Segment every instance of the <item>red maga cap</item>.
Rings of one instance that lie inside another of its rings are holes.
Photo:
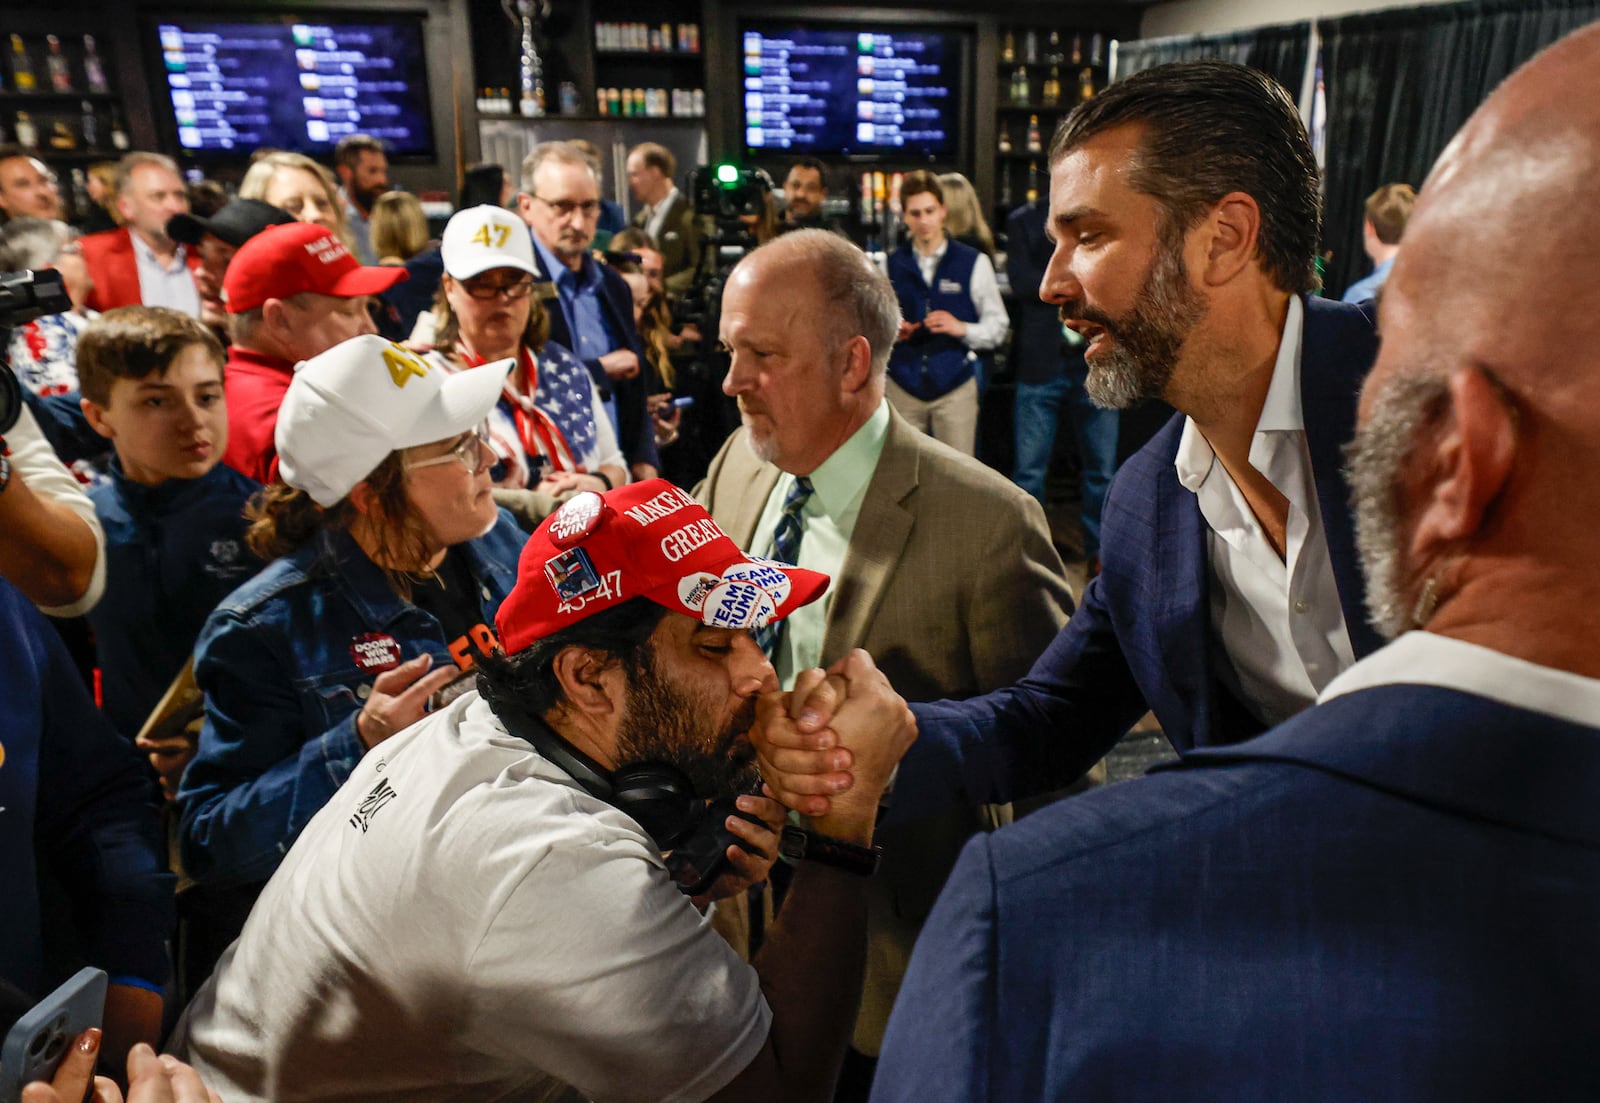
[[[587,617],[638,596],[710,625],[738,629],[759,627],[781,619],[822,595],[831,580],[827,575],[743,554],[691,495],[665,480],[656,479],[617,488],[602,495],[587,491],[572,498],[540,525],[521,552],[517,582],[497,613],[497,634],[508,655]]]
[[[363,267],[332,231],[316,223],[296,222],[264,229],[244,243],[230,261],[223,282],[223,300],[229,314],[238,314],[261,307],[270,298],[283,299],[306,291],[343,298],[380,293],[409,277],[404,267]]]

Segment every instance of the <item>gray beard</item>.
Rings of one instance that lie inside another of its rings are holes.
[[[1372,398],[1373,416],[1346,448],[1348,476],[1356,522],[1357,543],[1366,584],[1366,604],[1370,623],[1384,639],[1391,640],[1412,629],[1423,627],[1417,616],[1418,599],[1405,593],[1406,579],[1414,573],[1415,565],[1407,562],[1402,546],[1404,536],[1399,499],[1402,472],[1420,435],[1436,420],[1448,400],[1448,382],[1442,375],[1431,373],[1405,376],[1389,381]]]
[[[1147,399],[1163,397],[1185,341],[1194,326],[1205,317],[1207,307],[1203,297],[1190,286],[1179,248],[1164,245],[1134,300],[1134,306],[1124,318],[1114,319],[1095,310],[1076,315],[1107,329],[1115,344],[1088,362],[1085,390],[1098,407],[1123,410]]]

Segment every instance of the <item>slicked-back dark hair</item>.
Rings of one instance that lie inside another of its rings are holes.
[[[1262,213],[1257,253],[1265,270],[1280,289],[1298,294],[1316,289],[1314,258],[1320,230],[1321,206],[1318,169],[1299,112],[1287,92],[1275,81],[1254,69],[1226,62],[1204,61],[1159,65],[1117,82],[1071,112],[1056,131],[1047,160],[1051,166],[1095,135],[1119,126],[1136,125],[1144,127],[1136,164],[1128,179],[1134,188],[1161,203],[1168,224],[1163,230],[1183,231],[1193,226],[1220,198],[1236,190],[1251,195]]]

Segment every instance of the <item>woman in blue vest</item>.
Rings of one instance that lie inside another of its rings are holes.
[[[978,376],[982,369],[984,353],[1003,342],[1009,323],[990,258],[977,250],[947,237],[944,226],[947,213],[940,179],[930,172],[907,173],[901,187],[902,214],[909,233],[907,241],[888,258],[888,272],[899,299],[903,319],[889,365],[888,397],[895,410],[919,429],[969,455],[974,452],[978,414]]]

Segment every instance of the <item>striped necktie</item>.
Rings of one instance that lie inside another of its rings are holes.
[[[806,477],[797,477],[786,494],[781,515],[776,526],[772,547],[772,558],[789,565],[797,565],[798,553],[803,534],[800,513],[815,489]],[[774,656],[781,638],[785,621],[779,621],[754,630],[754,638],[769,658]]]

